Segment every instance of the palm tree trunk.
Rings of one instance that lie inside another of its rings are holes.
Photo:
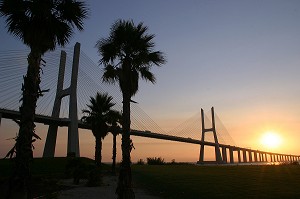
[[[95,138],[96,142],[95,149],[95,163],[97,167],[100,167],[102,162],[102,141],[101,136],[96,136]]]
[[[115,133],[113,133],[113,152],[112,161],[113,159],[112,166],[112,173],[115,174],[116,160],[116,137],[117,137]]]
[[[26,76],[24,76],[24,83],[22,86],[23,95],[22,100],[22,105],[20,108],[21,117],[20,122],[20,127],[18,136],[16,140],[16,150],[15,165],[14,172],[10,181],[10,186],[9,190],[8,197],[13,198],[32,198],[31,189],[31,163],[33,158],[32,143],[32,139],[35,129],[34,119],[37,100],[40,94],[39,92],[40,76],[40,68],[41,54],[31,51],[28,57],[28,67]]]
[[[131,165],[130,154],[131,148],[130,143],[131,145],[130,134],[130,99],[131,97],[130,92],[130,88],[131,87],[127,86],[126,87],[122,92],[123,92],[123,116],[122,114],[123,120],[122,141],[122,161],[120,169],[118,184],[116,192],[118,195],[118,199],[134,199],[135,197],[132,187]],[[125,71],[125,74],[129,74],[131,72],[127,73]]]

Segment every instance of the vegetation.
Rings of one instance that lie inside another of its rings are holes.
[[[153,157],[148,157],[147,160],[147,164],[150,165],[164,165],[165,163],[164,159],[160,157],[156,158],[158,157],[155,157],[151,158]]]
[[[48,0],[39,1],[35,0],[28,1],[20,0],[0,0],[0,15],[6,18],[8,32],[19,39],[30,48],[30,52],[28,56],[28,64],[27,73],[24,77],[24,82],[22,86],[22,104],[20,108],[21,118],[19,123],[20,127],[15,146],[10,152],[9,156],[13,156],[13,153],[16,153],[15,162],[15,169],[11,180],[10,193],[22,198],[32,198],[31,181],[31,161],[33,156],[32,143],[39,138],[35,133],[35,126],[34,122],[36,103],[38,98],[43,95],[44,91],[40,89],[40,75],[42,59],[43,54],[47,52],[55,49],[57,45],[64,46],[73,34],[73,27],[83,31],[83,21],[87,16],[87,10],[85,4],[82,2],[70,0],[65,1],[59,0],[56,1]]]
[[[216,199],[225,198],[238,199],[243,198],[247,199],[258,198],[271,199],[282,198],[289,199],[300,198],[300,192],[299,188],[300,180],[300,169],[299,165],[282,165],[248,166],[208,166],[186,165],[171,165],[158,166],[156,165],[134,165],[133,170],[133,176],[140,186],[146,188],[154,195],[156,195],[162,198],[183,199],[196,199],[200,198],[207,199]]]
[[[139,159],[136,164],[139,165],[144,165],[145,163],[143,159]]]
[[[113,162],[112,163],[112,173],[115,174],[116,172],[116,160],[117,148],[116,141],[117,135],[121,133],[121,129],[120,124],[122,124],[122,115],[121,113],[116,111],[109,120],[109,124],[111,125],[109,129],[113,136],[113,143],[112,158]]]
[[[112,102],[113,98],[107,94],[105,94],[97,93],[95,97],[91,97],[90,100],[90,104],[87,105],[89,109],[83,110],[83,113],[87,114],[87,116],[83,116],[81,120],[85,123],[91,125],[92,132],[95,137],[96,144],[95,149],[95,163],[98,167],[99,166],[101,165],[102,157],[101,153],[102,151],[102,139],[108,134],[109,130],[109,125],[114,122],[114,126],[116,129],[117,121],[117,120],[120,114],[116,111],[111,108],[116,104]]]
[[[61,179],[68,178],[74,178],[74,168],[81,164],[84,173],[79,177],[88,179],[89,174],[96,166],[91,166],[94,162],[93,160],[86,158],[67,158],[61,157],[59,158],[34,158],[32,164],[32,185],[34,188],[32,194],[33,198],[36,198],[40,196],[49,196],[49,198],[54,198],[55,193],[59,191],[64,189],[68,189],[69,187],[61,185],[58,183]],[[6,181],[10,176],[13,171],[10,165],[11,160],[7,159],[2,159],[0,162],[0,170],[5,172],[1,172],[0,179],[0,195],[4,196],[7,189],[6,185],[7,185]],[[106,171],[110,168],[106,165],[102,165],[102,170]]]
[[[123,95],[122,136],[122,160],[117,189],[118,198],[120,199],[135,198],[132,187],[131,176],[131,165],[130,154],[132,147],[130,136],[130,102],[134,102],[130,99],[138,92],[138,83],[140,77],[153,83],[156,81],[153,73],[150,70],[153,65],[159,66],[165,62],[165,59],[160,51],[153,51],[154,44],[153,41],[154,35],[147,33],[148,28],[141,23],[135,25],[133,21],[118,20],[112,26],[109,37],[98,40],[96,46],[101,57],[102,57],[100,61],[104,66],[103,80],[110,83],[118,82]]]

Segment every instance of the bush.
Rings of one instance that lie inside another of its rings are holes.
[[[147,164],[150,165],[164,165],[165,163],[164,159],[160,157],[156,158],[158,157],[149,157],[151,158],[147,158]]]
[[[143,159],[139,159],[136,164],[139,165],[144,165],[145,163]]]
[[[291,161],[289,162],[283,162],[278,165],[299,165],[299,162],[297,161]]]
[[[100,186],[102,183],[101,168],[97,167],[93,169],[89,172],[88,180],[87,185],[87,186],[92,187]]]
[[[84,178],[86,177],[87,169],[87,165],[79,158],[69,158],[66,165],[65,170],[65,174],[66,178],[73,178],[74,180],[74,184],[79,184],[80,179]]]

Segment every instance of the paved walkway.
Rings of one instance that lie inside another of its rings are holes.
[[[81,184],[77,186],[74,186],[74,188],[60,192],[58,199],[87,199],[85,198],[92,199],[97,199],[101,198],[110,199],[115,199],[118,197],[115,193],[116,188],[117,184],[117,177],[115,176],[104,176],[103,181],[104,186],[96,187],[88,187],[84,186],[85,182],[81,182]],[[135,195],[137,199],[160,199],[160,198],[152,196],[148,193],[143,190],[138,188],[134,188]],[[68,185],[72,184],[72,181],[64,181],[63,184],[68,184]]]

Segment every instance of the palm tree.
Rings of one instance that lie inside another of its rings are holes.
[[[112,102],[113,98],[107,94],[103,94],[97,93],[95,97],[91,97],[90,100],[90,104],[87,105],[89,109],[83,110],[83,113],[85,113],[88,115],[82,117],[82,121],[87,124],[91,125],[92,132],[95,138],[96,143],[95,148],[95,163],[99,168],[101,165],[102,157],[101,153],[102,149],[102,141],[108,133],[109,131],[109,124],[116,113],[116,111],[111,109],[111,108],[116,104]]]
[[[165,59],[163,55],[160,51],[153,51],[154,44],[152,40],[155,36],[152,34],[147,34],[148,28],[141,23],[137,25],[132,21],[117,20],[112,26],[109,37],[98,40],[96,46],[101,57],[100,63],[104,65],[103,81],[110,83],[118,82],[123,96],[123,110],[122,119],[123,123],[122,127],[122,162],[119,175],[118,186],[116,191],[119,199],[135,198],[132,187],[131,176],[131,166],[130,153],[131,149],[130,128],[130,107],[131,97],[137,93],[138,89],[138,82],[140,77],[145,80],[155,83],[155,79],[154,74],[150,72],[151,66],[154,65],[159,66],[165,62]]]
[[[31,198],[30,183],[30,161],[33,156],[32,145],[35,127],[34,122],[36,105],[37,99],[44,94],[39,85],[41,81],[40,76],[42,57],[44,53],[55,49],[57,45],[63,46],[68,43],[73,33],[73,27],[83,31],[83,20],[87,17],[88,11],[84,2],[72,0],[0,0],[0,15],[6,18],[6,22],[9,33],[18,38],[26,45],[30,48],[30,52],[28,56],[28,64],[27,73],[24,77],[24,82],[22,86],[22,104],[20,108],[21,115],[19,132],[16,141],[16,166],[13,178],[17,179],[23,191],[27,198]]]
[[[122,123],[121,118],[122,120],[122,116],[121,113],[116,111],[116,112],[112,114],[110,119],[109,120],[110,126],[109,131],[112,133],[113,137],[113,150],[112,161],[113,159],[112,166],[112,173],[115,174],[116,158],[116,139],[117,135],[121,133],[121,127],[118,125]]]

